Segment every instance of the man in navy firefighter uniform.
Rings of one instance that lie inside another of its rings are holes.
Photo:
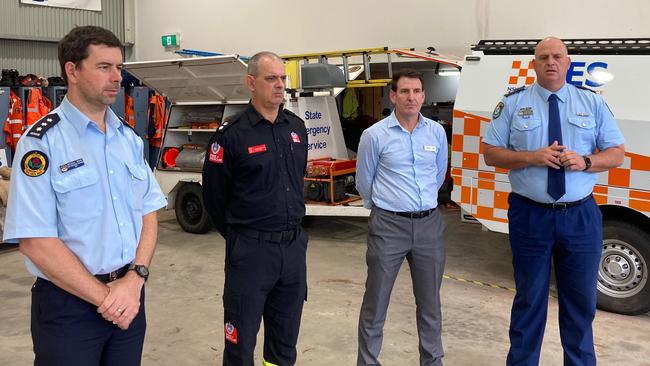
[[[300,227],[305,211],[303,188],[307,157],[307,137],[304,122],[294,114],[282,108],[286,76],[282,60],[271,52],[260,52],[250,59],[246,84],[252,94],[252,99],[246,110],[229,122],[224,121],[210,141],[203,170],[203,196],[205,206],[222,236],[226,239],[224,305],[225,348],[223,358],[223,365],[254,365],[253,353],[262,315],[264,320],[264,365],[293,365],[296,360],[296,346],[303,304],[306,298],[306,265],[307,233]]]
[[[621,165],[624,157],[623,137],[611,112],[601,97],[592,91],[566,83],[566,75],[571,62],[565,45],[560,39],[548,37],[537,44],[533,62],[538,81],[531,86],[514,90],[498,104],[485,139],[485,161],[489,165],[510,169],[509,176],[512,189],[508,214],[514,273],[517,291],[513,302],[509,335],[511,344],[506,365],[538,365],[546,320],[551,259],[554,263],[558,294],[560,334],[563,348],[565,366],[596,366],[592,329],[596,306],[598,266],[602,247],[602,215],[593,198],[592,191],[598,173]]]

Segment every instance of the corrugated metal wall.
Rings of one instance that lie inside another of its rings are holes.
[[[6,40],[0,40],[0,68],[5,69],[17,69],[21,75],[32,73],[47,77],[60,75],[60,67],[58,63],[57,48],[57,44],[55,43],[28,41]]]
[[[124,42],[125,33],[124,26],[124,0],[102,0],[102,12],[71,9],[24,5],[18,0],[0,0],[0,68],[11,68],[19,70],[21,74],[33,73],[45,76],[59,75],[56,44],[70,29],[77,25],[97,25],[109,29],[115,33],[118,38]]]

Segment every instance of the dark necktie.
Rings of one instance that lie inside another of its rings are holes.
[[[549,122],[548,126],[549,144],[550,146],[555,140],[562,146],[562,134],[558,102],[558,98],[556,94],[551,94],[548,99],[549,105]],[[560,199],[565,193],[565,172],[564,167],[557,169],[548,167],[548,180],[547,191],[551,197],[552,197],[556,200]]]

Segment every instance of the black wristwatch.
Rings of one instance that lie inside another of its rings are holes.
[[[132,262],[128,268],[128,270],[134,270],[138,276],[142,277],[145,281],[146,282],[148,278],[149,274],[149,272],[148,268],[144,265],[138,265]]]
[[[592,165],[592,161],[591,160],[588,156],[583,156],[583,157],[585,164],[585,169],[584,167],[583,171],[586,171],[590,169]]]

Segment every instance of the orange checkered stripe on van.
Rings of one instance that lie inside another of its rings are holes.
[[[511,67],[513,71],[513,75],[510,75],[508,81],[509,86],[530,85],[534,83],[536,78],[535,74],[532,60],[527,62],[519,60],[513,60]]]

